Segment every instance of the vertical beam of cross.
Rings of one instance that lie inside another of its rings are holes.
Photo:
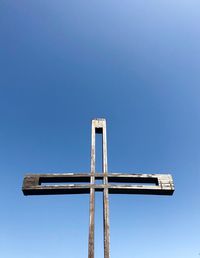
[[[89,227],[89,231],[88,254],[88,258],[94,258],[94,219],[95,193],[95,189],[91,187],[90,190],[90,216]],[[95,168],[96,170],[95,163],[95,128],[94,119],[92,122],[92,126],[91,131],[92,129],[91,138],[91,169],[90,184],[93,185],[94,185],[95,181]]]
[[[104,219],[104,258],[110,258],[110,234],[109,215],[109,203],[108,192],[108,188],[109,187],[105,187],[103,193],[103,201]],[[108,173],[107,154],[107,145],[106,126],[106,120],[104,120],[103,123],[103,164],[103,173],[104,177],[103,182],[105,186],[109,185],[108,184]]]
[[[96,150],[95,145],[96,133],[98,133],[102,134],[102,161],[103,179],[103,183],[105,187],[103,191],[103,202],[104,224],[104,258],[110,258],[110,240],[109,217],[109,205],[108,192],[108,188],[106,187],[108,183],[108,176],[107,153],[107,148],[106,125],[106,120],[104,119],[94,119],[96,120],[92,120],[91,149],[91,171],[90,184],[93,185],[95,184],[96,162]],[[95,190],[92,186],[90,189],[90,212],[89,235],[89,241],[88,254],[88,258],[94,258],[94,220],[95,198]]]

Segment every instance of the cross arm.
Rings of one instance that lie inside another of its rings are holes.
[[[118,174],[112,173],[114,174],[110,174],[108,178],[108,182],[117,183],[121,183],[119,184],[111,184],[109,188],[109,193],[116,194],[142,194],[163,195],[172,195],[174,191],[174,185],[172,176],[169,174]],[[128,184],[125,183],[130,183]]]
[[[22,189],[24,195],[38,195],[61,194],[73,194],[90,193],[90,188],[94,188],[96,192],[97,191],[103,191],[103,189],[108,188],[109,193],[116,194],[145,194],[168,195],[172,195],[174,191],[174,186],[172,176],[169,174],[133,174],[111,173],[107,175],[96,173],[94,175],[95,179],[99,179],[103,181],[104,176],[108,177],[108,184],[89,184],[91,175],[89,174],[65,173],[63,174],[30,174],[25,176]]]
[[[89,184],[80,184],[82,185],[76,184],[68,184],[71,183],[84,183],[82,182],[89,183],[90,181],[90,174],[64,173],[60,174],[56,173],[58,174],[29,174],[24,177],[24,179],[22,189],[24,195],[40,195],[61,194],[70,194],[89,193],[90,189],[89,188]],[[55,184],[49,184],[47,183],[55,183]]]

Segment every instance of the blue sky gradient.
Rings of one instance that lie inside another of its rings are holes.
[[[200,4],[199,0],[177,1],[112,0],[108,1],[55,0],[1,0],[0,5],[0,119],[0,139],[1,207],[0,256],[4,258],[50,258],[59,257],[82,258],[87,257],[87,251],[89,212],[89,195],[24,197],[21,191],[23,176],[27,173],[90,172],[90,135],[91,119],[97,117],[107,118],[108,142],[108,163],[110,172],[141,173],[173,173],[176,189],[174,196],[170,197],[158,196],[120,195],[110,196],[111,242],[111,258],[198,258],[200,253],[200,102],[200,78],[199,74],[200,60]],[[102,196],[96,194],[96,209],[95,258],[103,258],[102,231]]]

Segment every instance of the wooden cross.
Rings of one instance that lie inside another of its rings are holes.
[[[94,119],[92,122],[91,145],[91,170],[90,174],[65,173],[61,174],[29,174],[25,176],[22,188],[24,195],[40,195],[63,194],[77,194],[90,193],[90,210],[89,231],[88,254],[88,258],[94,258],[94,213],[95,191],[103,191],[103,210],[104,214],[103,218],[104,222],[104,258],[110,258],[110,239],[109,216],[109,203],[108,194],[143,194],[166,195],[172,195],[174,191],[174,188],[172,176],[168,174],[136,174],[108,173],[107,156],[106,119]],[[95,142],[96,134],[102,134],[102,150],[103,154],[102,156],[103,162],[102,160],[103,173],[96,173],[95,163]],[[45,185],[42,183],[66,183],[62,185]],[[102,180],[102,184],[95,184],[95,179]],[[70,183],[82,183],[80,184],[68,184]],[[114,184],[112,183],[123,183],[121,184]]]

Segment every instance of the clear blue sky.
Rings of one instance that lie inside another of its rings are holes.
[[[176,189],[173,197],[160,196],[116,195],[110,197],[111,241],[111,258],[198,258],[200,251],[200,63],[200,2],[196,0],[163,0],[123,0],[98,1],[66,0],[0,0],[0,141],[1,205],[0,256],[4,258],[87,258],[87,253],[89,200],[87,195],[65,196],[41,196],[23,197],[21,190],[23,176],[27,173],[72,172],[90,172],[90,120],[95,117],[103,117],[107,118],[109,172],[140,173],[173,173]],[[102,206],[101,195],[97,193],[96,204],[96,258],[103,258],[102,233]]]

